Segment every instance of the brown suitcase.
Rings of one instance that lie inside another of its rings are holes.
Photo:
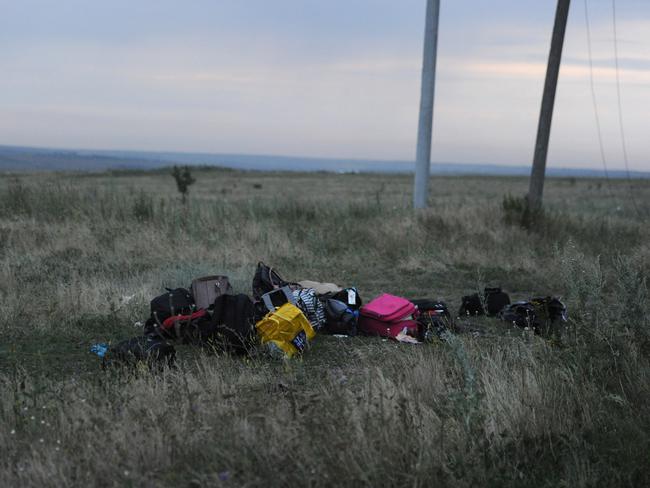
[[[212,305],[217,297],[224,294],[232,294],[232,289],[227,276],[219,275],[215,275],[198,278],[192,281],[191,290],[197,309],[206,309]]]

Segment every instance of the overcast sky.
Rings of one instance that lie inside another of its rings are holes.
[[[114,0],[102,2],[83,0],[0,0],[0,144],[99,149],[127,149],[413,160],[415,152],[425,0]],[[552,0],[442,0],[432,160],[527,165],[531,162],[556,1]],[[590,90],[584,0],[572,1],[559,83],[549,156],[549,167],[602,167]],[[649,118],[650,100],[650,0],[617,0],[621,93],[630,169],[650,170]],[[589,0],[596,90],[608,167],[623,168],[618,122],[611,0]]]

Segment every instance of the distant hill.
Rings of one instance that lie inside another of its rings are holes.
[[[170,163],[148,159],[130,157],[122,158],[96,152],[88,154],[72,150],[62,150],[5,146],[0,146],[0,171],[43,171],[47,170],[54,171],[104,171],[108,169],[153,169]]]
[[[218,166],[244,170],[285,171],[369,172],[390,173],[409,173],[413,171],[414,162],[375,160],[320,158],[281,156],[170,152],[125,151],[107,150],[70,150],[8,146],[0,146],[0,171],[103,171],[113,169],[154,169],[177,164]],[[435,162],[431,166],[432,174],[462,175],[468,174],[503,175],[522,176],[530,174],[530,166],[512,166],[488,164],[470,164]],[[557,168],[549,167],[546,175],[560,177],[588,177],[597,178],[604,177],[603,170],[570,168]],[[609,172],[609,178],[626,178],[626,171],[615,170]],[[631,178],[650,178],[650,172],[636,172],[630,172]]]

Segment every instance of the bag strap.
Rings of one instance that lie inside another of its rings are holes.
[[[269,281],[274,289],[276,289],[276,286],[273,281],[273,276],[274,272],[273,271],[273,267],[269,267]],[[279,279],[279,274],[278,277]],[[279,289],[279,286],[278,287]]]
[[[171,328],[173,326],[178,322],[190,322],[198,318],[201,318],[207,315],[207,311],[204,309],[199,309],[198,311],[193,313],[189,315],[178,315],[172,316],[166,319],[162,324],[162,328],[166,330]]]

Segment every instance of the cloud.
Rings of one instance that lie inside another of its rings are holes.
[[[193,83],[198,83],[202,84],[206,83],[229,84],[245,84],[259,82],[259,79],[253,76],[237,75],[224,73],[198,72],[184,72],[180,73],[148,73],[145,75],[141,73],[133,76],[144,78],[156,82],[170,82]]]
[[[547,63],[511,61],[482,61],[470,60],[456,65],[468,76],[484,79],[503,79],[538,80],[545,78]],[[562,63],[560,71],[560,81],[581,81],[590,77],[590,67],[585,63]],[[624,68],[619,70],[620,83],[633,84],[650,84],[650,69],[638,68]],[[616,71],[615,67],[594,66],[593,71],[594,78],[601,82],[616,82]]]

